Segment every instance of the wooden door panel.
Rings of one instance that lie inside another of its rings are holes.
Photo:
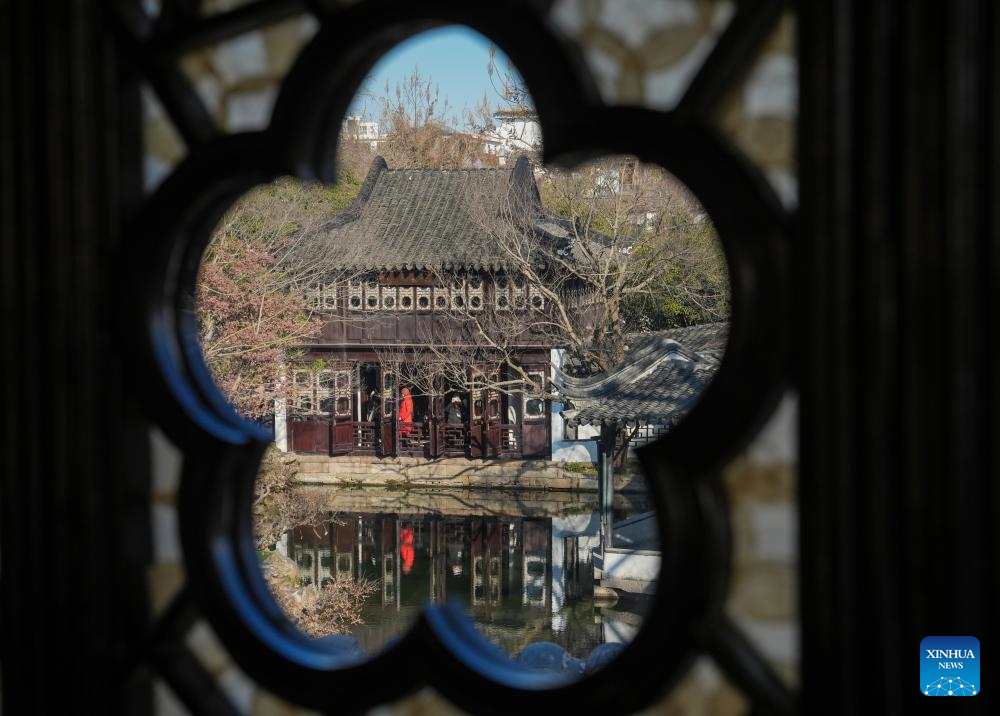
[[[500,453],[501,430],[498,423],[491,423],[488,428],[487,432],[486,451],[487,456],[493,458],[498,457]]]
[[[395,454],[395,424],[392,419],[382,421],[381,444],[380,451],[383,456],[391,456]]]
[[[474,423],[469,426],[468,434],[469,442],[469,449],[470,457],[474,459],[479,459],[485,456],[484,445],[483,446],[484,431],[481,424]]]
[[[536,458],[541,457],[547,457],[549,449],[546,426],[544,422],[536,423],[525,423],[522,428],[523,456]]]
[[[289,423],[291,431],[290,442],[292,451],[296,452],[328,454],[330,449],[330,424],[323,420],[302,420]]]
[[[334,452],[344,453],[350,451],[354,446],[354,429],[353,422],[349,420],[334,423]]]

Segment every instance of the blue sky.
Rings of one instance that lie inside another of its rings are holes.
[[[485,92],[491,105],[498,106],[499,97],[491,85],[487,70],[490,42],[483,36],[465,27],[448,27],[420,34],[401,44],[380,60],[373,70],[365,86],[377,96],[382,96],[387,80],[392,93],[397,82],[411,74],[416,65],[425,79],[429,75],[440,88],[440,98],[448,98],[448,115],[461,117],[464,106],[472,109],[478,105]],[[381,106],[368,100],[365,113],[372,119],[378,119]],[[507,66],[507,57],[497,49],[497,67],[504,70]],[[363,108],[359,97],[350,113],[361,114]]]

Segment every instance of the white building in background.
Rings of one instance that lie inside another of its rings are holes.
[[[495,128],[484,133],[483,138],[484,153],[497,156],[499,166],[504,167],[509,157],[524,153],[538,152],[541,148],[542,142],[541,129],[537,113],[533,108],[523,107],[497,110],[492,117],[498,122]]]
[[[378,122],[365,120],[362,116],[356,115],[350,115],[344,118],[342,129],[342,135],[348,138],[361,141],[368,141],[372,151],[377,151],[379,143],[381,139],[381,131]]]

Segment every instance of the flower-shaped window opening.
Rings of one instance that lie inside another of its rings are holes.
[[[353,253],[346,238],[343,265],[316,268],[341,273],[311,287],[310,303],[329,286],[346,285],[351,309],[363,300],[368,312],[327,315],[319,328],[283,356],[311,366],[293,371],[294,398],[275,430],[285,435],[287,452],[330,460],[309,482],[331,486],[282,492],[284,530],[258,545],[267,556],[263,569],[279,603],[289,604],[283,558],[299,566],[301,583],[315,606],[287,612],[309,634],[350,636],[361,652],[372,656],[384,647],[388,623],[405,630],[395,615],[403,607],[416,607],[409,585],[433,572],[432,602],[461,594],[479,627],[518,665],[537,671],[558,652],[564,677],[581,677],[620,654],[622,643],[606,639],[621,619],[642,622],[657,588],[660,559],[659,530],[634,448],[657,440],[689,410],[711,378],[725,342],[728,305],[726,269],[703,210],[673,177],[632,157],[608,157],[565,171],[552,168],[536,177],[522,158],[514,168],[471,172],[392,169],[383,158],[370,157],[363,184],[373,187],[367,201],[390,207],[420,206],[429,200],[419,192],[438,191],[434,201],[469,202],[471,192],[495,191],[494,202],[507,195],[510,182],[531,182],[538,199],[530,232],[519,221],[498,224],[468,208],[468,219],[505,265],[488,283],[477,273],[388,270],[408,257],[393,257],[378,277],[352,275],[363,256]],[[418,466],[445,458],[434,470],[438,495],[460,487],[482,460],[539,460],[545,472],[538,488],[571,480],[572,516],[542,508],[525,511],[507,502],[505,489],[525,486],[498,473],[486,489],[493,506],[455,519],[393,511],[381,504],[378,460],[406,458]],[[371,215],[352,209],[349,215],[317,222],[318,230],[298,237],[303,246],[339,240],[339,231],[359,245],[379,227],[357,226]],[[507,631],[494,632],[485,614],[496,607],[512,610]],[[575,614],[597,609],[605,630],[580,629]],[[361,481],[349,511],[335,486],[344,479]],[[616,507],[614,480],[627,480],[630,497]],[[544,637],[525,640],[542,614],[547,621]],[[417,307],[442,309],[414,325],[414,297]],[[339,607],[321,619],[321,603],[336,599]],[[482,311],[488,293],[494,293],[496,311]],[[536,242],[521,262],[516,258],[529,239]],[[437,185],[458,176],[448,196]],[[251,199],[236,211],[260,209]],[[401,226],[408,223],[394,214],[385,219]]]
[[[487,86],[499,91],[475,132],[448,125],[430,78],[413,69],[370,110],[361,98],[350,106],[337,142],[317,130],[286,151],[318,150],[313,170],[355,193],[283,179],[247,194],[227,215],[225,226],[250,227],[286,220],[276,232],[286,243],[254,262],[287,284],[248,295],[242,310],[274,325],[273,343],[246,350],[231,343],[213,285],[254,242],[225,247],[223,229],[206,252],[196,293],[203,362],[236,412],[258,423],[257,433],[219,407],[180,333],[180,351],[159,351],[156,361],[183,356],[185,371],[166,372],[171,392],[200,391],[182,407],[208,405],[194,420],[217,440],[233,442],[230,458],[271,428],[278,448],[263,459],[256,490],[257,557],[270,597],[258,591],[236,521],[217,529],[197,516],[184,520],[186,557],[201,580],[191,593],[228,645],[245,645],[240,663],[272,688],[315,708],[329,705],[314,675],[357,666],[411,626],[398,617],[457,597],[494,648],[486,647],[443,609],[430,608],[413,633],[388,647],[426,656],[478,674],[500,700],[527,686],[543,701],[569,679],[623,678],[618,662],[643,670],[626,646],[647,614],[657,637],[679,632],[687,649],[691,622],[663,610],[660,562],[699,577],[686,596],[668,584],[669,594],[703,616],[718,607],[710,597],[723,591],[683,553],[661,552],[660,537],[668,529],[671,549],[698,542],[688,533],[712,522],[700,512],[715,499],[694,483],[647,483],[634,449],[690,423],[703,446],[699,401],[720,364],[728,334],[729,276],[711,222],[684,186],[657,165],[631,156],[611,156],[573,167],[542,163],[541,117],[517,72],[479,37]],[[566,103],[542,101],[567,136],[553,138],[555,160],[594,154],[593,146],[621,146],[665,165],[675,158],[704,192],[712,183],[671,134],[653,130],[663,118],[638,115],[639,128],[606,145],[593,136],[589,112],[562,113]],[[403,510],[386,467],[403,465],[408,482],[434,478],[435,501],[472,483],[483,487],[482,506]],[[353,42],[385,42],[379,33],[334,39],[327,26],[302,61],[302,77],[322,78]],[[308,121],[300,83],[279,101],[268,142]],[[573,61],[550,68],[556,83],[534,76],[552,95],[582,98]],[[695,132],[714,163],[745,194],[756,196],[717,143]],[[690,508],[679,526],[668,522],[662,505],[668,493]],[[251,499],[234,477],[219,488],[227,506]],[[194,510],[191,495],[219,496],[187,475],[184,510]],[[732,210],[764,235],[767,222],[747,208],[752,199]],[[682,444],[669,455],[701,470],[707,465]],[[751,391],[737,406],[743,421],[762,398]],[[306,688],[295,693],[267,675],[282,672]],[[468,664],[453,658],[457,638],[468,639]],[[727,445],[740,436],[731,421],[719,427]],[[189,544],[222,544],[233,549],[190,551]],[[241,560],[224,581],[218,561]],[[362,6],[345,14],[378,25]],[[291,220],[267,209],[268,200],[291,211]],[[552,486],[567,489],[567,500],[551,501]],[[281,626],[275,602],[299,631]],[[185,192],[184,182],[167,180],[166,191]],[[233,283],[258,290],[259,276]],[[304,167],[310,162],[296,154],[286,167]],[[316,117],[339,117],[343,104]],[[319,483],[320,489],[301,490],[296,482]],[[716,196],[712,216],[725,215]]]
[[[351,535],[371,533],[373,542],[344,537],[343,544],[318,544],[305,524],[291,526],[283,547],[290,556],[313,550],[319,570],[311,579],[334,590],[349,573],[356,584],[378,587],[379,608],[366,601],[362,626],[349,630],[364,653],[377,653],[383,643],[370,634],[401,607],[411,607],[406,588],[425,568],[439,570],[431,600],[445,600],[455,582],[473,614],[510,603],[525,630],[538,609],[550,620],[545,639],[515,646],[518,629],[499,637],[480,616],[474,620],[520,665],[535,669],[559,650],[566,675],[582,676],[589,662],[612,658],[622,648],[600,635],[578,633],[572,614],[617,603],[601,620],[610,631],[623,613],[640,622],[657,587],[660,542],[634,448],[657,440],[691,408],[713,374],[725,343],[728,306],[727,274],[711,223],[684,187],[666,172],[628,157],[606,157],[565,171],[525,172],[538,194],[536,226],[528,233],[516,222],[496,224],[469,208],[469,222],[498,250],[505,267],[488,283],[478,273],[388,272],[364,285],[365,300],[385,311],[434,304],[444,311],[411,328],[400,315],[374,315],[327,324],[322,345],[310,349],[308,357],[322,361],[347,354],[360,374],[350,402],[338,392],[332,427],[290,425],[294,451],[333,454],[328,480],[336,482],[339,456],[452,461],[436,468],[438,490],[458,481],[482,459],[539,459],[561,481],[556,464],[577,463],[576,517],[538,512],[523,514],[505,502],[503,477],[495,485],[495,511],[512,521],[493,523],[486,513],[468,514],[476,526],[377,508],[378,485],[352,493]],[[467,201],[472,191],[495,191],[498,201],[520,170],[409,172],[372,157],[365,180],[379,206],[419,206],[428,202]],[[357,556],[350,568],[322,573],[324,550]],[[613,488],[599,485],[617,474],[633,495],[615,511]],[[331,222],[348,236],[359,230],[350,219]],[[474,330],[449,334],[447,327],[458,318]],[[515,257],[528,239],[538,241],[522,262]],[[457,178],[452,195],[442,195],[438,184]],[[606,565],[595,583],[596,553],[602,554]],[[480,311],[492,291],[498,311]],[[357,511],[358,500],[372,499],[371,511]],[[611,473],[598,476],[597,463],[612,464]],[[491,180],[470,190],[471,178]],[[341,526],[323,521],[330,535]],[[392,226],[408,223],[392,214]],[[540,267],[563,266],[562,274]],[[611,499],[603,509],[597,496]],[[523,312],[502,311],[512,304]]]

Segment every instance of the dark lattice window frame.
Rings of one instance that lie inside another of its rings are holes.
[[[605,106],[576,49],[551,31],[543,18],[544,2],[511,2],[509,11],[476,3],[367,1],[345,10],[311,3],[321,28],[285,77],[267,130],[224,137],[216,128],[177,65],[178,53],[231,37],[303,10],[297,2],[257,2],[202,21],[186,10],[188,3],[168,3],[158,25],[121,8],[118,19],[122,41],[188,145],[189,154],[146,203],[137,222],[150,248],[132,267],[145,306],[142,342],[146,347],[145,377],[154,388],[148,414],[191,459],[184,462],[179,509],[188,584],[159,626],[149,660],[189,705],[218,704],[222,699],[182,644],[185,630],[199,613],[206,618],[240,666],[264,687],[306,707],[343,711],[368,708],[430,683],[454,703],[478,712],[515,713],[529,698],[534,708],[628,713],[648,705],[681,677],[697,654],[708,652],[760,710],[788,714],[794,699],[766,662],[723,612],[729,574],[730,520],[717,470],[744,447],[778,400],[786,378],[784,320],[789,219],[765,180],[717,135],[709,118],[723,92],[738,77],[782,9],[782,2],[745,2],[673,111]],[[211,229],[232,202],[251,187],[285,174],[333,182],[337,134],[346,108],[365,75],[387,50],[416,33],[450,24],[465,24],[495,42],[519,68],[535,100],[545,140],[544,160],[568,166],[600,154],[625,153],[664,167],[685,183],[703,204],[718,229],[730,270],[733,312],[727,352],[716,378],[684,422],[641,452],[666,550],[654,606],[635,639],[613,664],[575,683],[556,683],[498,656],[461,611],[433,606],[390,650],[362,663],[298,632],[276,605],[261,576],[253,546],[250,504],[255,473],[270,436],[236,415],[215,388],[198,349],[189,298]]]

